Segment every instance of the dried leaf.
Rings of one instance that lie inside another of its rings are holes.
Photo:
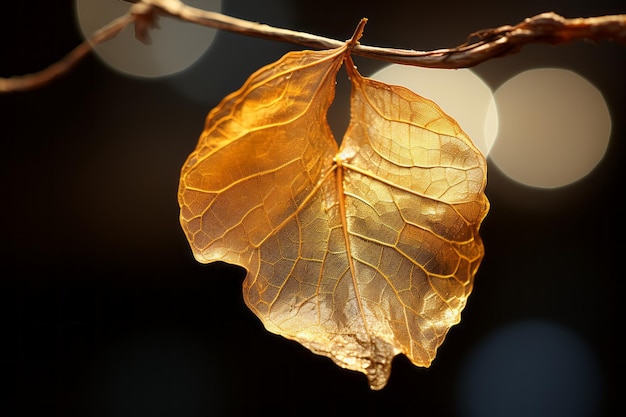
[[[486,161],[459,126],[434,103],[406,89],[361,77],[351,62],[348,44],[335,50],[292,52],[253,74],[240,90],[226,97],[209,115],[197,147],[182,168],[179,192],[182,225],[198,262],[222,261],[244,266],[248,272],[243,285],[244,301],[271,332],[296,340],[316,353],[326,355],[340,366],[367,374],[372,389],[385,387],[394,355],[405,353],[415,365],[429,366],[450,327],[458,323],[484,250],[477,230],[489,207],[485,195]],[[352,83],[351,121],[339,150],[325,117],[334,96],[335,76],[345,58]]]

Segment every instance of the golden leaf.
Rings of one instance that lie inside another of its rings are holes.
[[[459,126],[434,103],[406,89],[364,78],[357,72],[349,56],[350,42],[335,50],[292,52],[254,73],[238,91],[226,97],[207,117],[206,125],[197,146],[182,168],[179,192],[182,225],[197,260],[204,263],[220,260],[245,267],[248,272],[243,285],[244,300],[269,331],[300,342],[312,351],[330,357],[337,365],[365,373],[373,390],[386,386],[394,356],[403,352],[418,366],[429,366],[450,327],[459,322],[484,250],[477,230],[489,207],[485,194],[486,161]],[[333,99],[336,74],[345,59],[352,84],[351,121],[339,150],[325,118]]]

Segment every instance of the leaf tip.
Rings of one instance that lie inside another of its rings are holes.
[[[383,368],[379,366],[373,372],[369,372],[365,375],[367,376],[370,389],[376,391],[382,390],[387,385],[389,378],[391,369],[389,364]]]

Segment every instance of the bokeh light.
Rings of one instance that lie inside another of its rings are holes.
[[[159,17],[158,27],[149,32],[150,44],[146,45],[135,38],[133,25],[126,28],[115,38],[96,46],[95,50],[98,56],[109,66],[123,73],[141,77],[157,77],[169,75],[183,70],[195,62],[210,46],[216,34],[216,30],[166,17]],[[126,13],[133,4],[117,0],[76,0],[76,15],[83,34],[87,39],[97,30]],[[186,5],[218,12],[221,10],[221,0],[185,0]]]
[[[261,67],[279,59],[286,51],[299,49],[294,45],[230,33],[226,31],[222,31],[211,47],[211,50],[203,55],[192,65],[168,78],[168,85],[180,95],[204,106],[207,111],[218,103],[220,99],[240,87],[251,74]],[[243,19],[254,17],[255,21],[263,22],[273,26],[291,28],[297,25],[296,3],[277,0],[259,2],[247,1],[224,3],[223,13]]]
[[[495,93],[499,117],[499,128],[497,140],[490,154],[492,161],[509,177],[518,182],[535,187],[552,188],[567,185],[587,175],[603,157],[608,145],[611,131],[611,118],[605,101],[598,89],[580,75],[568,70],[552,68],[542,68],[523,72],[506,81]]]
[[[495,140],[498,128],[498,113],[491,89],[479,76],[469,69],[449,70],[423,68],[396,64],[392,64],[380,70],[370,77],[389,84],[403,86],[437,103],[444,111],[458,122],[461,127],[470,137],[484,155],[488,154]]]
[[[459,414],[463,416],[498,417],[502,416],[539,417],[581,417],[597,415],[602,400],[602,380],[598,361],[586,342],[566,328],[546,321],[530,320],[512,324],[488,336],[470,355],[459,379],[458,394]]]

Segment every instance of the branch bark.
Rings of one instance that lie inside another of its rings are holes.
[[[450,69],[471,67],[491,59],[517,53],[525,45],[533,43],[558,44],[580,40],[601,41],[612,41],[626,44],[626,15],[611,15],[594,17],[567,19],[555,13],[549,12],[537,15],[512,26],[508,25],[479,31],[470,35],[467,42],[457,47],[427,51],[421,51],[369,46],[358,44],[351,50],[354,55],[396,63],[432,68]],[[178,0],[126,0],[133,4],[127,14],[115,20],[95,33],[58,62],[36,73],[0,79],[0,93],[21,91],[39,88],[70,71],[93,47],[114,37],[127,26],[134,23],[136,36],[140,41],[147,42],[149,32],[158,16],[166,16],[218,29],[271,40],[288,42],[316,49],[329,49],[344,45],[343,41],[244,20],[188,6]]]

